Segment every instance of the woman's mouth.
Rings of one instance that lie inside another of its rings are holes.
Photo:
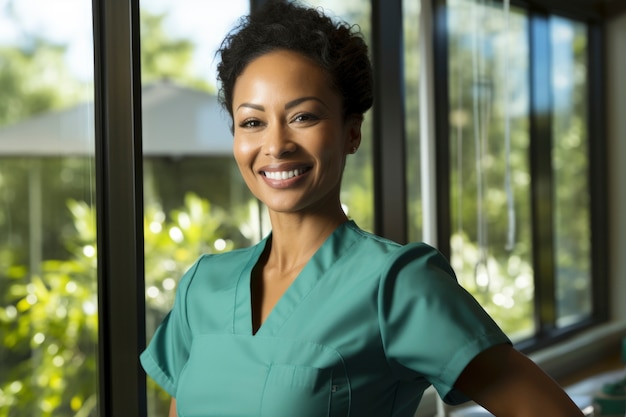
[[[263,175],[268,178],[274,180],[285,180],[300,176],[311,168],[302,168],[300,169],[296,169],[284,171],[262,171]]]

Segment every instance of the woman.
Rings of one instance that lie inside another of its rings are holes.
[[[275,0],[246,20],[222,43],[219,71],[222,103],[233,119],[234,157],[249,189],[268,207],[273,232],[256,246],[227,253],[202,256],[180,281],[175,304],[141,357],[144,368],[173,398],[170,416],[306,417],[311,416],[412,416],[425,389],[433,384],[444,401],[454,404],[473,399],[498,416],[579,416],[583,415],[555,382],[511,346],[510,341],[471,296],[459,286],[449,265],[437,251],[421,242],[403,246],[360,230],[343,212],[339,201],[341,179],[347,156],[356,152],[360,144],[363,115],[372,105],[372,76],[365,43],[349,25],[334,22],[318,11]]]

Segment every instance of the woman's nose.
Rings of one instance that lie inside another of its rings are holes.
[[[275,126],[275,127],[267,130],[264,145],[264,151],[266,155],[276,158],[282,158],[296,151],[297,147],[296,143],[292,140],[287,128],[280,126]]]

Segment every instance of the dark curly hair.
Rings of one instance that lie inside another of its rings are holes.
[[[223,107],[233,116],[232,105],[234,86],[237,78],[251,61],[271,51],[283,49],[299,53],[313,60],[331,76],[334,86],[343,98],[344,116],[353,115],[363,115],[373,104],[373,86],[372,67],[368,55],[368,49],[358,28],[343,22],[335,22],[319,10],[300,6],[285,0],[270,0],[261,9],[242,18],[237,26],[227,35],[217,53],[221,59],[217,68],[220,85],[219,100]]]

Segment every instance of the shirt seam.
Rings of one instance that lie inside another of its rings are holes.
[[[463,348],[456,352],[452,358],[448,363],[434,378],[444,385],[448,386],[448,383],[444,381],[444,376],[452,370],[459,369],[459,364],[463,365],[461,369],[461,374],[466,366],[479,354],[490,347],[500,343],[505,343],[509,341],[505,338],[500,337],[503,333],[492,331],[486,333],[482,333],[478,336],[471,339]],[[460,374],[456,376],[458,378]],[[454,388],[452,385],[450,388]]]
[[[184,310],[184,314],[185,322],[189,331],[190,345],[193,340],[193,332],[190,324],[188,308],[189,302],[188,298],[189,294],[189,290],[193,282],[197,275],[198,270],[201,262],[210,258],[212,254],[203,254],[194,265],[190,273],[190,277],[188,282],[184,289],[184,293],[183,302],[181,306]]]
[[[144,367],[150,369],[146,369],[147,373],[156,381],[162,386],[165,391],[173,397],[175,397],[177,389],[177,384],[161,367],[155,359],[150,351],[146,351],[146,354],[142,356],[142,363]]]
[[[238,313],[237,308],[238,304],[241,281],[243,278],[243,273],[248,267],[251,262],[257,263],[262,254],[256,255],[258,251],[264,251],[271,236],[271,232],[269,235],[256,244],[244,249],[244,251],[249,251],[248,258],[239,271],[236,283],[234,289],[234,294],[232,302],[232,310],[231,331],[232,335],[236,333],[236,322]],[[250,319],[252,319],[252,305],[250,305]],[[252,265],[250,274],[256,265]],[[253,283],[251,275],[249,284]],[[251,300],[252,295],[249,287],[250,295]],[[249,326],[253,326],[251,322]],[[264,246],[261,249],[260,246]]]

